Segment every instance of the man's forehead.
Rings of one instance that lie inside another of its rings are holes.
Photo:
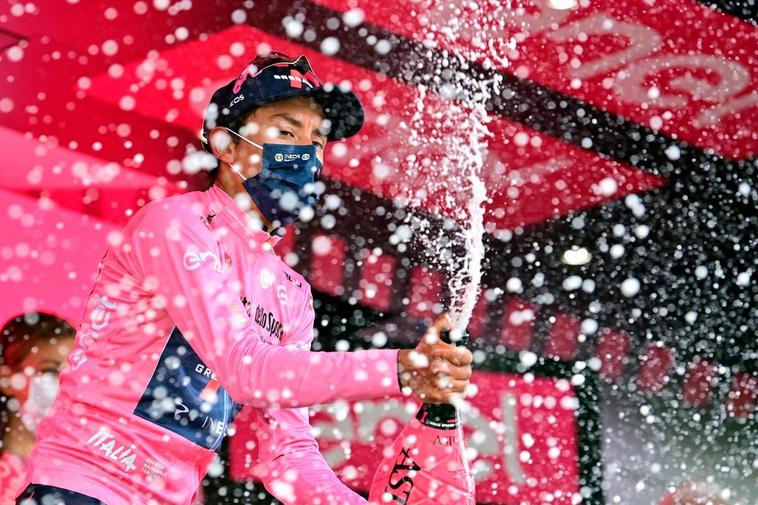
[[[265,104],[259,108],[263,112],[269,117],[273,116],[280,113],[301,114],[315,114],[322,119],[325,118],[323,107],[312,98],[308,97],[295,97]]]

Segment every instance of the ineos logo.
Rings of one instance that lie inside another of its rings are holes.
[[[301,160],[306,160],[310,158],[310,154],[306,154],[300,155],[302,154],[281,153],[277,153],[274,157],[275,161],[280,162],[285,161],[289,161],[287,162],[303,159]]]
[[[310,159],[310,155],[306,153],[302,155],[302,160],[306,161]]]
[[[244,100],[245,96],[243,95],[239,95],[232,100],[229,105],[230,107],[243,100]]]

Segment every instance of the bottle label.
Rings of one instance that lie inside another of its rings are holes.
[[[391,496],[392,502],[401,505],[406,505],[408,502],[414,487],[414,477],[421,471],[421,467],[413,461],[411,454],[412,446],[402,449],[395,462],[387,485],[384,489],[384,493],[387,493]]]
[[[454,406],[447,404],[424,404],[419,410],[417,414],[416,419],[424,425],[434,429],[447,430],[452,430],[458,428],[461,424],[459,415],[457,410]]]

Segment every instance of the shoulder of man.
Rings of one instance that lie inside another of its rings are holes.
[[[282,267],[282,274],[286,280],[290,284],[299,291],[301,291],[305,294],[310,295],[311,289],[310,285],[302,275],[296,272],[290,267],[282,260],[280,259]]]
[[[150,202],[136,212],[124,228],[126,233],[148,229],[158,229],[165,230],[171,226],[175,226],[179,222],[195,223],[193,221],[201,222],[206,212],[201,191],[195,191],[173,196]]]

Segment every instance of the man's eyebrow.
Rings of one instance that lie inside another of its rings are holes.
[[[283,119],[288,122],[292,125],[297,128],[303,128],[303,123],[291,116],[285,113],[277,113],[270,116],[273,118],[279,118]],[[326,135],[317,128],[310,133],[314,133],[322,137],[326,137]]]

